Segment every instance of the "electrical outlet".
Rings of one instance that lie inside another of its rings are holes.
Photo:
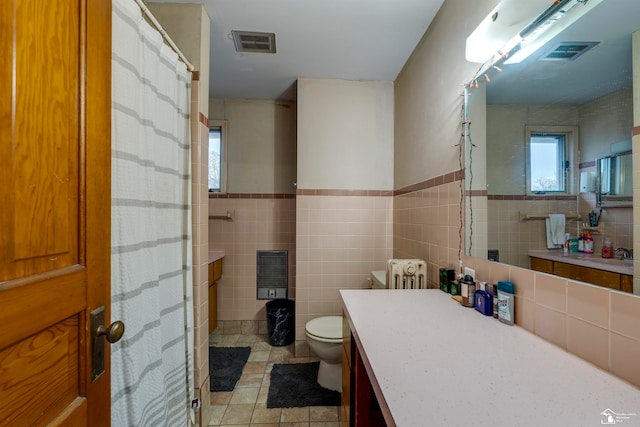
[[[475,269],[470,268],[468,267],[464,267],[464,275],[468,275],[472,277],[475,282]]]
[[[268,298],[275,298],[276,296],[276,290],[274,289],[268,289]]]

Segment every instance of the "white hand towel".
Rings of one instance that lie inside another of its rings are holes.
[[[547,248],[550,249],[555,249],[556,247],[554,243],[553,242],[551,230],[550,219],[546,217],[545,221],[546,227],[546,236]]]
[[[564,214],[549,214],[549,218],[548,229],[550,228],[551,240],[555,247],[560,247],[564,246],[565,230],[565,226],[566,220]]]

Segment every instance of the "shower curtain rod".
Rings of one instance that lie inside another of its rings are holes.
[[[193,72],[195,68],[189,61],[186,57],[166,32],[160,23],[159,23],[143,1],[144,0],[135,0],[145,16],[151,23],[160,33],[165,41],[178,55],[182,62],[186,64],[188,71]]]

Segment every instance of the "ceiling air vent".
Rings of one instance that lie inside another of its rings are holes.
[[[542,61],[573,61],[595,46],[599,44],[599,42],[565,42],[561,43],[545,54],[538,60]]]
[[[275,34],[273,33],[242,31],[232,30],[232,34],[235,46],[237,52],[268,53],[276,53]]]

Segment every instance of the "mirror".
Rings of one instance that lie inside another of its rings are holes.
[[[497,67],[485,66],[486,74],[476,74],[469,88],[469,119],[473,121],[473,155],[481,158],[467,159],[467,169],[471,166],[474,179],[473,188],[467,188],[467,195],[486,190],[486,207],[480,198],[466,202],[466,218],[477,217],[471,234],[467,225],[466,254],[530,269],[529,250],[547,250],[545,216],[554,213],[564,213],[567,219],[566,232],[576,237],[588,221],[589,212],[603,208],[600,233],[594,234],[595,250],[598,254],[605,238],[610,238],[615,247],[633,248],[632,193],[627,193],[632,187],[630,156],[612,156],[612,148],[621,141],[631,141],[633,128],[632,34],[640,28],[640,0],[604,0],[522,61],[510,64],[498,58]],[[565,157],[547,154],[549,169],[547,178],[556,184],[549,187],[554,190],[532,191],[530,137],[536,133],[566,140]],[[594,191],[581,192],[580,175],[585,172],[594,176],[606,162],[597,159],[609,158],[609,182],[614,186],[624,186],[624,195],[598,194]],[[624,178],[612,175],[615,170],[621,171],[623,162],[625,170]],[[486,208],[486,225],[480,213]],[[477,167],[486,163],[486,170]]]
[[[596,185],[596,201],[598,207],[611,207],[615,206],[624,207],[632,207],[633,184],[632,165],[632,156],[630,152],[617,155],[604,157],[597,160],[596,167],[597,174]]]

